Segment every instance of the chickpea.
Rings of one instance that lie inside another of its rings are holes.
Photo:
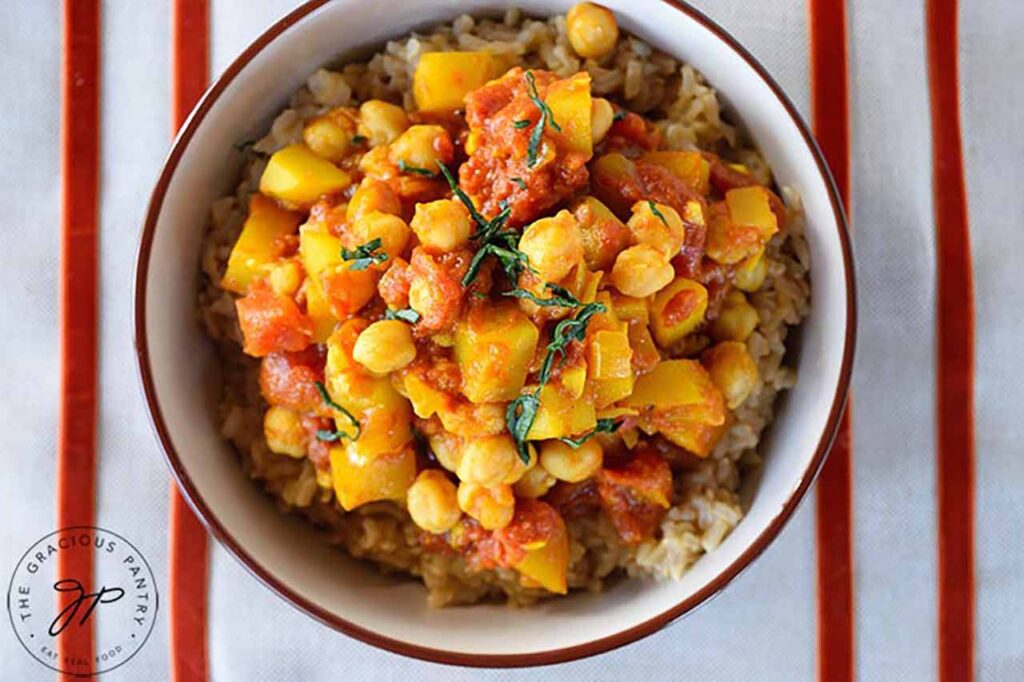
[[[458,503],[456,487],[443,472],[437,469],[428,469],[420,472],[407,491],[407,508],[415,524],[427,532],[438,534],[448,532],[461,518],[461,511]]]
[[[614,113],[613,107],[607,99],[601,98],[593,98],[591,108],[591,135],[593,144],[597,145],[604,139],[613,123]]]
[[[564,278],[575,265],[583,260],[584,254],[582,234],[576,221],[569,212],[563,210],[553,217],[543,218],[532,223],[521,236],[518,247],[527,257],[531,266],[536,269],[539,277],[548,282],[556,282]]]
[[[346,218],[349,223],[353,223],[362,216],[375,211],[395,215],[400,215],[402,211],[401,202],[393,190],[384,182],[366,177],[360,184],[354,193],[346,208]]]
[[[465,513],[479,522],[481,526],[487,530],[497,530],[506,526],[510,523],[514,515],[515,507],[515,499],[511,486],[507,485],[499,485],[488,487],[473,483],[464,481],[459,484],[457,495],[458,505]]]
[[[517,456],[513,469],[505,478],[502,482],[509,485],[517,483],[526,473],[536,468],[538,461],[538,455],[537,450],[532,444],[528,446],[528,452],[529,458],[527,462],[524,462],[521,457]]]
[[[558,440],[547,441],[541,446],[540,461],[540,466],[552,476],[557,479],[569,482],[578,482],[594,476],[603,464],[603,452],[599,443],[592,439],[575,448]]]
[[[302,136],[305,143],[314,153],[332,162],[336,163],[342,159],[350,148],[352,139],[356,132],[356,125],[351,119],[343,116],[333,116],[329,113],[312,119],[303,130]]]
[[[723,341],[704,352],[702,360],[712,380],[722,393],[729,409],[736,409],[746,400],[757,383],[759,375],[756,363],[750,355],[743,343],[736,341]]]
[[[426,250],[433,253],[449,252],[467,243],[471,233],[472,227],[467,209],[458,201],[445,199],[424,203],[418,203],[410,225]]]
[[[462,451],[462,439],[445,431],[443,431],[435,435],[428,437],[428,442],[430,449],[440,464],[449,471],[453,472],[457,471],[461,459]]]
[[[416,351],[409,325],[399,320],[382,320],[369,325],[357,338],[352,353],[354,359],[372,373],[378,375],[383,375],[406,366],[416,357]]]
[[[589,2],[581,2],[570,9],[567,15],[567,30],[570,43],[575,52],[585,58],[599,59],[613,50],[618,39],[619,33],[617,22],[612,12],[606,8]]]
[[[538,498],[546,494],[556,483],[556,479],[545,469],[541,466],[537,466],[525,472],[521,479],[514,484],[513,488],[516,496],[522,498]]]
[[[391,143],[409,126],[409,120],[404,110],[399,106],[380,100],[369,100],[361,105],[359,111],[359,133],[368,138],[371,147],[376,147]]]
[[[486,486],[493,486],[503,483],[515,470],[518,454],[514,441],[508,434],[467,439],[463,448],[457,471],[458,476],[461,480]]]
[[[674,269],[663,254],[654,247],[647,244],[639,244],[623,251],[617,256],[611,272],[611,281],[618,291],[629,296],[640,298],[646,297],[655,293],[667,285],[673,280],[675,273]]]
[[[626,225],[638,243],[651,245],[669,259],[678,253],[685,241],[685,228],[682,220],[677,211],[670,206],[649,201],[637,201],[632,208],[632,214]]]
[[[351,236],[357,245],[365,244],[375,239],[381,239],[381,248],[392,260],[401,255],[407,244],[410,236],[409,226],[398,216],[376,211],[360,216],[351,226]]]
[[[741,291],[732,290],[727,293],[723,304],[718,316],[710,324],[710,334],[715,340],[724,341],[728,340],[745,342],[753,332],[760,320],[757,310],[748,302],[746,297]]]
[[[761,288],[766,278],[768,271],[768,267],[767,260],[762,252],[750,257],[742,263],[735,273],[734,283],[737,289],[748,292],[754,292]]]
[[[403,163],[410,167],[427,170],[435,174],[438,170],[438,161],[446,162],[450,160],[452,146],[450,137],[444,128],[438,125],[413,125],[407,129],[396,139],[390,144],[389,160],[396,165]]]
[[[307,453],[307,444],[308,436],[302,425],[299,413],[281,406],[271,406],[264,415],[264,433],[269,449],[274,452],[297,458],[305,457]]]

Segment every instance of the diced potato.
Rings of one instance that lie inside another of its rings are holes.
[[[429,418],[440,411],[444,412],[451,409],[452,397],[429,383],[417,374],[409,373],[404,376],[404,384],[407,395],[417,416],[423,419]]]
[[[489,52],[429,52],[421,55],[416,67],[413,78],[413,94],[418,110],[432,112],[447,112],[463,108],[466,94],[481,87],[489,80],[499,75],[496,71],[500,68],[500,64]]]
[[[594,403],[597,408],[603,408],[621,400],[629,395],[633,390],[635,379],[634,374],[627,377],[597,380],[592,382],[594,388],[593,397]]]
[[[321,344],[330,333],[340,316],[333,309],[340,306],[341,318],[356,310],[372,298],[373,292],[372,274],[365,271],[350,271],[342,262],[340,254],[341,247],[339,239],[325,232],[318,231],[309,224],[300,228],[299,255],[307,275],[306,286],[307,310],[315,325],[314,339]],[[342,297],[337,306],[333,306],[326,293],[323,278],[327,274],[333,292]]]
[[[659,424],[658,432],[672,443],[681,447],[700,457],[707,457],[721,439],[727,428],[728,423],[724,422],[720,425],[710,425],[698,420],[673,419],[669,415],[668,418],[662,417]]]
[[[757,365],[742,342],[734,341],[724,341],[705,351],[702,357],[702,361],[715,384],[725,397],[727,408],[736,409],[745,401],[757,384],[759,376]]]
[[[710,190],[709,178],[710,174],[710,165],[700,152],[692,151],[653,151],[642,154],[641,159],[668,169],[674,175],[685,181],[693,190],[703,196],[709,194]]]
[[[696,329],[703,323],[708,304],[708,293],[705,287],[698,282],[685,278],[678,278],[655,295],[651,305],[651,326],[655,340],[663,348],[667,348],[681,340]]]
[[[263,268],[274,260],[277,254],[277,239],[294,233],[299,223],[299,216],[281,208],[271,199],[259,194],[255,194],[250,199],[249,212],[241,233],[230,254],[226,271],[221,283],[222,287],[230,291],[241,294],[247,293],[249,282],[262,274]]]
[[[393,407],[386,404],[364,409],[358,416],[362,430],[358,440],[362,451],[367,454],[389,453],[400,450],[412,441],[411,421],[413,412],[408,402],[395,392],[396,401]],[[351,422],[346,416],[335,414],[335,420],[339,429],[348,432],[352,431]],[[386,379],[382,379],[390,385]]]
[[[309,278],[319,280],[319,277],[328,267],[342,263],[341,254],[341,241],[329,233],[318,230],[310,223],[300,228],[299,247],[299,253],[303,266]]]
[[[327,355],[325,369],[325,374],[328,379],[341,373],[361,369],[353,357],[353,349],[358,336],[368,325],[368,321],[362,319],[354,318],[344,322],[326,339]]]
[[[587,366],[583,363],[571,366],[564,366],[560,375],[559,380],[561,384],[568,392],[572,398],[579,399],[583,394],[585,387],[587,372]]]
[[[505,431],[505,403],[488,403],[476,404],[462,400],[454,400],[448,409],[441,410],[437,413],[445,430],[453,434],[466,437],[475,437],[498,434]]]
[[[593,334],[588,347],[588,366],[591,379],[618,379],[632,376],[633,371],[631,365],[632,352],[627,334],[622,331],[601,330]]]
[[[757,310],[748,302],[746,297],[741,291],[732,290],[727,293],[723,304],[718,316],[712,322],[709,330],[712,338],[718,341],[732,340],[737,341],[746,341],[757,326],[760,320]]]
[[[523,576],[553,593],[566,594],[569,553],[568,533],[561,515],[546,503],[529,499],[520,499],[516,505],[516,512],[511,523],[498,533],[502,538],[508,536],[519,540],[519,546],[525,550],[525,557],[512,566]]]
[[[590,75],[584,71],[575,74],[567,79],[557,81],[550,86],[544,99],[550,108],[554,118],[561,129],[559,136],[569,150],[580,153],[589,158],[593,152],[593,145],[591,124],[592,102],[590,88]]]
[[[535,419],[527,435],[527,440],[543,440],[576,435],[592,429],[596,424],[596,411],[593,403],[585,400],[574,400],[569,393],[557,385],[549,383],[542,388],[539,395],[540,403]]]
[[[509,303],[486,308],[475,308],[458,325],[455,332],[454,357],[462,372],[463,392],[471,402],[480,403],[512,400],[519,395],[535,352],[539,336],[539,330],[515,304]]]
[[[687,418],[697,419],[712,425],[720,425],[725,419],[724,399],[705,368],[695,360],[682,359],[662,361],[649,372],[637,379],[632,394],[623,401],[625,406],[682,409],[679,414]]]
[[[316,343],[324,343],[330,335],[338,321],[324,293],[322,286],[317,282],[311,279],[306,279],[306,301],[307,313],[313,324],[313,331],[312,340]]]
[[[758,185],[729,190],[725,195],[725,200],[731,220],[734,224],[744,226],[757,228],[766,242],[778,231],[778,219],[771,206],[771,196],[768,190]]]
[[[330,460],[336,497],[344,510],[350,511],[366,503],[381,500],[402,500],[416,477],[416,454],[411,448],[392,453],[367,455],[360,444],[361,439],[330,448]]]
[[[618,319],[630,322],[636,321],[641,322],[645,325],[649,323],[649,307],[646,299],[630,297],[616,292],[612,296],[612,307]]]
[[[351,185],[351,175],[314,153],[303,144],[294,144],[275,152],[269,160],[260,180],[259,188],[262,193],[298,207],[309,207],[322,196],[339,192]]]
[[[572,210],[581,230],[586,264],[592,270],[597,271],[610,269],[618,253],[632,244],[632,234],[610,209],[594,196],[585,196],[573,204]]]

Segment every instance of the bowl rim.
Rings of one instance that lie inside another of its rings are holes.
[[[207,89],[175,137],[149,200],[137,254],[133,293],[134,346],[149,419],[180,492],[204,526],[248,572],[292,606],[337,631],[384,650],[422,660],[449,665],[489,668],[541,666],[572,661],[607,652],[645,638],[701,605],[714,596],[757,559],[776,538],[804,498],[821,469],[837,433],[847,400],[856,343],[857,310],[855,276],[848,222],[833,175],[813,135],[792,101],[760,62],[726,30],[684,0],[658,0],[701,24],[752,68],[780,102],[809,149],[828,192],[842,256],[845,287],[846,327],[839,375],[826,424],[813,455],[797,485],[763,531],[731,563],[701,589],[653,617],[610,635],[568,647],[521,654],[475,654],[422,646],[398,640],[348,621],[299,595],[254,559],[212,512],[199,495],[175,449],[159,403],[151,369],[146,329],[146,298],[149,263],[155,231],[168,186],[189,143],[212,106],[249,62],[287,29],[332,0],[308,0],[271,25],[247,47]]]

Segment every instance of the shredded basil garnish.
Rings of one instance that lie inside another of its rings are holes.
[[[625,119],[628,113],[624,110],[619,110],[613,114],[612,121],[617,122]]]
[[[564,437],[558,439],[575,449],[580,447],[586,442],[599,433],[613,433],[619,429],[622,423],[610,418],[598,419],[593,430],[576,439]]]
[[[397,310],[389,309],[385,312],[384,318],[387,320],[398,320],[410,323],[411,324],[415,324],[421,319],[421,315],[415,310],[411,308],[405,308]]]
[[[347,438],[354,441],[360,437],[361,433],[361,424],[349,411],[339,404],[332,400],[326,388],[322,382],[317,381],[315,384],[317,390],[323,402],[333,410],[342,414],[351,422],[355,429],[354,435],[344,431],[323,429],[317,430],[316,435],[318,440],[329,442],[334,442]]]
[[[513,126],[517,129],[522,129],[528,127],[531,123],[530,119],[524,119],[520,120],[514,121]]]
[[[648,200],[649,207],[652,213],[657,217],[668,227],[668,222],[666,218],[662,212],[657,207],[654,201]]]
[[[377,264],[386,261],[388,257],[387,253],[382,251],[378,252],[376,251],[382,247],[382,242],[381,238],[376,238],[352,250],[343,247],[341,251],[341,256],[344,261],[353,261],[350,269],[356,271],[365,270],[373,264]]]
[[[546,283],[545,287],[552,292],[552,296],[548,298],[542,298],[529,291],[520,288],[516,288],[505,292],[501,295],[505,296],[529,300],[542,307],[577,307],[582,304],[572,293],[560,286],[550,283]]]
[[[527,185],[523,179],[519,177],[511,177],[511,181],[515,183],[520,189],[525,190],[527,189]]]
[[[549,125],[555,130],[560,132],[561,128],[555,119],[550,107],[540,97],[536,85],[535,78],[531,71],[526,71],[525,76],[530,88],[529,97],[540,112],[540,117],[529,138],[527,150],[527,166],[531,168],[536,165],[539,160],[539,151],[545,126]]]
[[[437,176],[435,173],[425,168],[414,166],[407,164],[404,160],[400,160],[397,165],[401,172],[416,174],[432,178]]]
[[[367,136],[357,134],[351,138],[351,143],[357,145],[366,143],[368,140]]]

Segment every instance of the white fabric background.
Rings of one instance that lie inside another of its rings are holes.
[[[930,137],[922,1],[849,0],[853,211],[861,305],[860,346],[855,380],[854,441],[857,667],[862,680],[927,680],[935,677],[934,323],[934,251]],[[962,112],[977,293],[977,368],[978,484],[977,496],[978,660],[981,680],[1024,679],[1024,536],[1021,529],[1024,452],[1018,420],[1024,392],[1019,339],[1024,338],[1024,282],[1015,258],[1024,257],[1024,119],[1023,45],[1024,5],[1013,0],[966,0],[961,3]],[[212,552],[210,596],[211,670],[213,680],[372,680],[709,679],[808,680],[815,672],[815,558],[813,494],[759,561],[698,613],[635,645],[586,661],[532,671],[477,671],[427,664],[384,653],[325,629],[265,590],[217,545]],[[59,378],[57,311],[61,10],[58,0],[14,0],[0,4],[0,227],[6,259],[0,270],[0,355],[4,390],[0,392],[0,576],[5,582],[22,550],[54,527],[54,467]],[[102,81],[100,459],[97,522],[129,537],[150,560],[166,598],[168,475],[146,417],[135,371],[130,322],[133,262],[145,203],[169,143],[169,1],[110,0],[103,5]],[[702,0],[695,3],[737,36],[767,67],[805,113],[809,102],[807,14],[804,0]],[[217,74],[259,33],[296,4],[292,0],[212,1],[212,74]],[[133,662],[106,677],[123,680],[168,678],[166,602],[150,641]],[[53,679],[18,644],[10,628],[0,624],[0,679]]]

